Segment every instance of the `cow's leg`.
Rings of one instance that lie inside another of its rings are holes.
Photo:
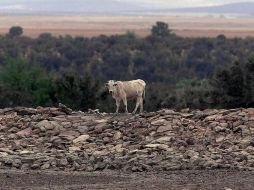
[[[120,112],[119,111],[120,104],[120,100],[116,100],[116,113]]]
[[[144,112],[143,111],[143,98],[140,98],[140,113]]]
[[[125,96],[123,99],[123,102],[125,106],[125,112],[128,113],[127,100],[127,98]]]
[[[135,114],[139,106],[140,102],[140,97],[137,97],[136,105],[135,108],[132,113]]]

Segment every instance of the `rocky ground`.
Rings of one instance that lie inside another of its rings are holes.
[[[249,172],[254,169],[254,108],[245,109],[192,111],[186,110],[179,112],[166,109],[155,112],[145,113],[140,115],[122,114],[108,114],[90,110],[90,113],[74,112],[62,105],[58,108],[23,108],[23,107],[0,109],[0,169],[4,171],[13,170],[29,171],[33,170],[42,171],[63,171],[68,172],[72,171],[93,172],[98,171],[143,172],[162,172],[181,170],[211,170],[218,169],[240,171],[246,170]],[[252,178],[254,173],[249,173]]]

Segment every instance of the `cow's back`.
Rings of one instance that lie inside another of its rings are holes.
[[[146,84],[144,80],[139,79],[135,80],[133,80],[140,84],[145,88]]]
[[[135,97],[139,95],[143,95],[142,94],[145,88],[146,83],[142,80],[141,79],[137,79],[137,80],[126,81],[122,81],[123,86],[123,90],[124,90],[128,98]]]

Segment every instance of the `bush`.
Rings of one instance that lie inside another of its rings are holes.
[[[9,31],[8,36],[11,37],[17,37],[22,35],[23,33],[23,28],[19,26],[14,26],[10,28]]]
[[[50,85],[48,77],[44,69],[38,66],[32,65],[25,60],[21,58],[7,58],[1,68],[0,75],[1,100],[1,106],[32,106],[43,105],[50,102],[49,92],[50,90]]]

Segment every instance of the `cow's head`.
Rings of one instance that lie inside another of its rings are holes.
[[[112,94],[112,93],[117,91],[117,85],[118,85],[116,81],[112,80],[109,80],[106,84],[105,86],[108,88],[110,94]]]

